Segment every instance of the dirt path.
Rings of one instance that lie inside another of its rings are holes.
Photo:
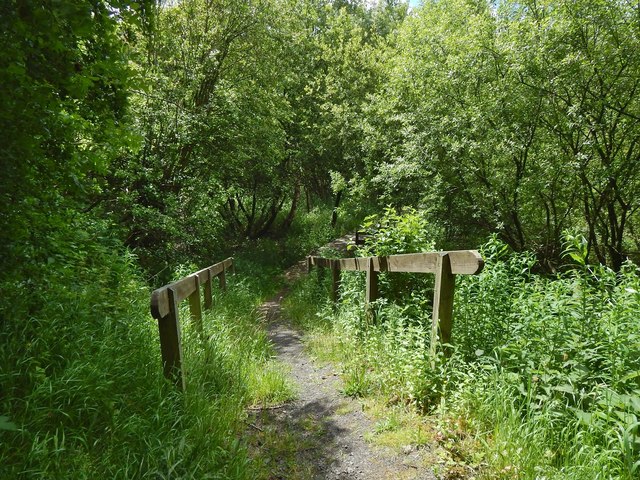
[[[304,352],[301,333],[295,330],[281,314],[281,302],[288,292],[286,288],[274,298],[264,304],[261,309],[268,326],[269,335],[275,347],[279,360],[290,367],[292,379],[297,388],[298,395],[296,400],[278,408],[263,410],[252,415],[252,426],[255,432],[254,448],[260,448],[269,463],[270,479],[323,479],[332,480],[435,479],[433,472],[425,467],[422,452],[408,447],[399,453],[368,444],[365,440],[365,433],[373,431],[374,423],[363,414],[361,402],[346,397],[340,393],[342,383],[332,366],[315,364]],[[290,282],[306,272],[303,262],[289,269],[285,275]],[[339,239],[330,245],[335,248],[344,248],[347,239]]]

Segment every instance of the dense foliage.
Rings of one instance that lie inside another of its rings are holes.
[[[348,340],[363,342],[349,391],[364,392],[374,383],[429,410],[440,400],[461,413],[476,397],[485,427],[506,412],[523,434],[549,438],[550,460],[530,459],[560,470],[564,462],[594,461],[613,476],[637,473],[637,294],[640,199],[640,10],[637,2],[598,0],[427,0],[413,9],[402,0],[180,0],[5,0],[0,6],[0,145],[2,149],[0,184],[0,453],[1,477],[85,475],[172,477],[188,470],[229,477],[249,475],[237,437],[242,409],[261,389],[255,369],[268,363],[264,338],[252,326],[251,306],[259,300],[242,281],[227,313],[246,319],[236,328],[211,319],[221,333],[200,347],[194,372],[229,398],[200,389],[180,400],[158,375],[156,332],[146,310],[149,288],[234,251],[251,259],[249,277],[289,264],[336,233],[362,224],[377,235],[361,254],[386,254],[437,247],[470,248],[495,237],[485,248],[489,267],[480,277],[464,280],[458,293],[455,359],[432,367],[423,356],[431,279],[412,275],[382,277],[377,325],[359,314],[361,277],[345,277],[344,309],[336,320]],[[379,350],[394,373],[367,374],[368,354]],[[585,440],[581,452],[560,451],[555,433]],[[237,339],[258,335],[257,343],[237,348]],[[208,371],[204,360],[222,364],[215,375]],[[286,393],[285,385],[273,384],[264,391]],[[270,288],[262,283],[254,289],[265,294]]]
[[[363,307],[364,275],[360,272],[343,272],[340,303],[337,311],[327,301],[327,286],[313,277],[297,287],[287,311],[310,332],[310,344],[317,355],[342,361],[345,394],[356,396],[381,395],[388,404],[412,404],[442,420],[436,439],[451,448],[453,459],[487,478],[547,478],[570,479],[593,478],[636,478],[640,468],[638,457],[640,450],[640,327],[637,320],[640,309],[640,272],[635,264],[626,263],[618,273],[606,267],[585,265],[586,239],[570,237],[566,245],[567,261],[574,265],[565,273],[546,278],[530,272],[536,261],[532,254],[517,254],[495,238],[481,247],[486,266],[480,275],[458,277],[454,309],[453,350],[449,356],[428,357],[431,331],[430,303],[432,291],[425,286],[425,276],[391,273],[381,279],[381,298],[373,304],[374,317]],[[360,253],[383,255],[424,250],[433,244],[413,211],[403,216],[389,210],[378,222],[382,227]],[[475,438],[472,446],[463,447],[465,438]],[[402,289],[391,288],[400,282]]]
[[[440,222],[447,227],[448,240],[457,242],[477,233],[495,232],[516,251],[533,250],[549,269],[560,260],[563,230],[576,227],[584,232],[590,257],[619,270],[627,253],[638,250],[637,222],[638,210],[639,109],[637,90],[640,80],[638,37],[638,6],[629,2],[499,1],[428,1],[406,20],[388,51],[383,85],[372,100],[367,139],[372,186],[386,203],[438,208]]]

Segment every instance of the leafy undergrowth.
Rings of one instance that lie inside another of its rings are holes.
[[[369,440],[402,448],[406,443],[432,449],[436,471],[446,478],[557,479],[637,478],[640,471],[640,324],[640,275],[637,266],[628,263],[619,273],[585,264],[582,243],[574,237],[568,237],[567,251],[578,264],[551,278],[530,273],[535,260],[527,254],[514,254],[494,239],[481,249],[487,265],[481,275],[458,278],[455,302],[454,344],[451,357],[428,358],[430,328],[429,293],[423,278],[381,276],[381,298],[373,306],[374,316],[363,311],[364,275],[359,272],[342,272],[341,301],[336,307],[329,304],[327,279],[314,272],[295,287],[286,305],[288,315],[306,330],[309,352],[321,360],[341,363],[345,395],[362,397],[379,421]],[[380,224],[382,232],[366,247],[367,254],[398,253],[389,244],[407,242],[407,230],[395,235],[409,223],[400,218]],[[397,283],[414,286],[405,291]]]
[[[258,305],[278,287],[267,275],[239,275],[228,278],[228,292],[216,292],[213,310],[204,316],[204,335],[198,338],[183,311],[183,342],[187,388],[182,395],[162,376],[156,321],[148,315],[150,291],[141,280],[132,257],[104,236],[101,225],[79,223],[66,230],[59,229],[49,248],[49,260],[25,262],[2,280],[3,303],[1,307],[0,344],[0,478],[220,478],[247,479],[256,477],[240,437],[245,429],[246,407],[254,404],[267,405],[288,399],[293,394],[280,367],[272,359],[272,352],[256,320]]]

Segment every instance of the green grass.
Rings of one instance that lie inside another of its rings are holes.
[[[256,474],[243,439],[246,427],[247,405],[281,403],[294,395],[284,372],[276,362],[257,314],[257,306],[280,286],[269,277],[270,271],[254,276],[251,269],[228,279],[228,293],[216,292],[213,309],[204,316],[204,336],[197,336],[185,310],[182,315],[184,361],[187,389],[182,395],[162,375],[157,324],[148,314],[150,292],[137,275],[134,257],[89,241],[63,252],[41,274],[37,283],[3,277],[0,334],[0,415],[0,478],[192,478],[217,478],[252,479]],[[241,259],[240,264],[257,268]]]
[[[150,288],[144,283],[136,258],[113,237],[113,225],[81,215],[69,215],[66,223],[58,220],[33,232],[34,244],[13,245],[15,254],[0,272],[0,427],[0,478],[154,478],[211,478],[250,479],[262,476],[260,457],[247,451],[247,407],[282,404],[296,394],[287,380],[287,371],[275,360],[257,307],[282,287],[282,269],[331,236],[330,209],[321,207],[296,219],[292,228],[295,235],[283,240],[263,239],[240,245],[233,251],[238,275],[228,277],[228,290],[225,294],[214,288],[214,308],[203,317],[204,334],[199,337],[188,320],[187,301],[180,305],[186,390],[182,395],[162,375],[157,323],[149,314]],[[172,266],[174,280],[207,265]],[[161,274],[170,277],[168,269]]]
[[[393,297],[392,287],[375,306],[376,322],[365,315],[362,273],[342,273],[342,297],[337,309],[328,304],[327,279],[320,281],[315,273],[298,283],[286,304],[287,312],[307,332],[306,341],[310,352],[318,359],[339,363],[346,395],[363,397],[380,419],[368,440],[399,448],[406,442],[415,443],[407,433],[425,421],[424,436],[434,444],[441,458],[436,461],[443,475],[473,474],[476,478],[531,479],[633,479],[640,474],[640,342],[640,275],[636,266],[629,264],[618,275],[603,267],[578,267],[551,278],[530,273],[533,260],[529,256],[509,254],[501,245],[491,241],[483,251],[487,266],[480,276],[459,279],[456,292],[453,355],[432,364],[427,356],[430,331],[429,318],[421,295]],[[399,420],[398,406],[422,413],[422,420]]]

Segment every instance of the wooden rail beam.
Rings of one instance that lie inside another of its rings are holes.
[[[483,269],[484,262],[478,252],[474,250],[463,250],[459,251],[405,254],[382,257],[365,257],[337,259],[340,270],[355,271],[366,271],[368,267],[368,259],[372,258],[374,271],[422,273],[436,273],[438,266],[438,259],[442,253],[448,253],[453,274],[477,274]],[[332,259],[312,256],[310,262],[312,266],[331,268]]]
[[[191,295],[195,289],[195,284],[192,277],[197,275],[201,285],[209,279],[209,275],[212,277],[217,277],[227,268],[233,266],[233,258],[227,258],[224,261],[203,269],[173,283],[160,288],[154,291],[151,298],[151,313],[154,318],[163,318],[169,311],[169,304],[167,290],[170,287],[177,291],[178,299],[179,303]]]

